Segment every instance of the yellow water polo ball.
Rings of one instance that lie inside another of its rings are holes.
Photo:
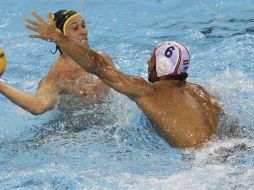
[[[6,67],[6,61],[7,63],[5,55],[3,51],[4,50],[0,48],[0,77],[2,75]]]

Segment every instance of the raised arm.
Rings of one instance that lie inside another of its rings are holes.
[[[52,108],[55,104],[57,96],[60,93],[60,89],[58,88],[54,85],[50,83],[45,80],[42,80],[39,85],[36,93],[33,95],[29,93],[24,92],[10,86],[0,81],[0,93],[7,97],[10,100],[25,110],[28,111],[34,115],[39,115]]]
[[[60,46],[62,50],[68,54],[72,59],[88,72],[92,73],[96,75],[104,82],[108,85],[121,93],[125,94],[131,98],[136,98],[152,91],[153,90],[152,85],[144,80],[143,78],[131,76],[125,74],[116,69],[114,65],[98,53],[88,48],[81,47],[79,45],[57,30],[50,14],[48,16],[48,24],[37,14],[34,12],[31,14],[39,21],[35,21],[28,18],[24,20],[32,25],[26,25],[27,28],[36,32],[38,34],[30,35],[30,37],[36,38],[40,38],[45,40],[54,42]]]
[[[113,62],[108,61],[102,56],[96,52],[90,49],[82,47],[76,44],[76,43],[62,35],[61,35],[56,42],[61,48],[64,51],[78,64],[84,69],[88,72],[92,73],[96,75],[105,83],[117,91],[124,94],[133,99],[142,96],[152,90],[152,86],[142,78],[128,75],[123,73],[116,68],[112,63]]]

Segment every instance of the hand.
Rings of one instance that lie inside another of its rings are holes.
[[[23,20],[30,24],[25,25],[25,27],[37,33],[38,34],[33,34],[29,35],[29,37],[34,38],[40,38],[44,40],[49,41],[56,42],[62,34],[56,27],[52,16],[50,12],[48,15],[48,23],[46,23],[44,19],[37,14],[36,12],[32,12],[32,15],[38,20],[36,21],[35,21],[29,18],[26,18]]]

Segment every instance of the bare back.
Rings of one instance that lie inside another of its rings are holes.
[[[156,82],[152,85],[154,90],[150,95],[140,97],[135,100],[139,106],[153,123],[155,128],[161,136],[163,136],[172,146],[185,148],[186,147],[191,147],[199,144],[210,138],[214,133],[215,135],[217,129],[219,118],[220,107],[215,98],[213,97],[199,85],[195,85],[179,81],[169,80],[164,80]]]

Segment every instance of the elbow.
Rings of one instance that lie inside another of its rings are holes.
[[[45,112],[34,111],[30,111],[31,114],[35,116],[41,115]]]
[[[36,107],[31,110],[28,111],[32,114],[32,115],[37,116],[42,114],[47,111],[46,110],[42,105],[37,105]]]

